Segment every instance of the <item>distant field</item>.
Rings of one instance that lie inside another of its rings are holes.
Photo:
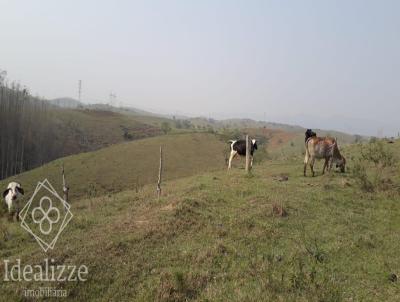
[[[54,258],[60,264],[88,265],[90,278],[85,282],[68,282],[57,284],[34,282],[5,282],[1,284],[2,289],[1,301],[21,300],[22,289],[49,286],[68,289],[70,301],[320,301],[400,301],[400,283],[393,278],[400,275],[400,183],[398,166],[400,142],[388,146],[396,156],[396,164],[388,168],[384,184],[389,185],[386,189],[370,192],[362,191],[353,175],[360,146],[351,146],[345,150],[350,170],[346,174],[334,173],[320,176],[321,162],[317,168],[317,177],[302,177],[302,156],[285,160],[267,161],[254,166],[252,176],[246,176],[243,169],[234,169],[228,173],[212,163],[214,159],[203,154],[193,166],[212,166],[220,171],[209,172],[186,178],[165,182],[163,197],[157,201],[153,185],[146,186],[137,191],[130,187],[127,191],[74,201],[71,208],[75,216],[58,241],[54,250],[44,254],[33,239],[18,225],[2,222],[1,229],[8,239],[0,238],[0,256],[14,261],[20,257],[24,263],[41,264],[44,257]],[[130,173],[136,173],[125,156],[125,151],[114,149],[115,159],[111,160],[108,152],[97,152],[82,158],[71,158],[74,168],[70,178],[79,178],[78,169],[83,179],[91,159],[101,166],[108,162],[107,168],[116,162],[117,168],[111,171],[111,178],[119,188],[124,188]],[[182,135],[177,138],[164,137],[167,151],[172,141],[177,155],[169,154],[177,170],[183,169],[188,155],[195,151],[186,149],[185,143],[201,141],[204,135],[195,137]],[[130,149],[133,155],[149,152],[149,158],[157,157],[159,139],[150,139],[141,147],[136,142],[113,147]],[[103,181],[105,170],[97,169],[99,181]],[[172,162],[166,166],[166,173],[172,173]],[[125,165],[118,164],[119,156],[123,156]],[[280,181],[282,175],[288,176],[288,181]],[[145,164],[155,168],[156,164],[149,161]],[[221,142],[215,142],[215,151],[219,148]]]
[[[242,130],[247,133],[252,137],[259,137],[263,141],[265,140],[267,148],[273,149],[277,149],[281,147],[285,144],[296,138],[304,135],[302,134],[275,129],[261,128],[247,128]]]
[[[76,154],[82,152],[92,151],[118,143],[149,137],[153,137],[162,135],[160,127],[163,122],[169,123],[172,128],[170,132],[175,133],[195,132],[193,129],[178,129],[174,128],[174,121],[170,119],[153,116],[145,116],[134,114],[128,111],[124,115],[118,112],[97,110],[77,109],[66,109],[57,113],[56,117],[59,122],[56,130],[58,134],[65,142],[62,151],[64,155]],[[256,122],[249,120],[243,120],[211,121],[203,119],[191,119],[193,125],[210,126],[214,127],[218,133],[223,133],[223,127],[228,125],[233,129],[237,126],[240,132],[249,134],[250,136],[259,138],[261,143],[261,152],[259,152],[259,158],[265,158],[265,152],[275,156],[279,155],[290,156],[299,154],[304,151],[303,141],[304,139],[304,129],[285,125],[266,123],[274,128],[265,128],[262,122]],[[340,145],[354,143],[356,137],[344,133],[315,129],[320,137],[328,135],[337,137]],[[277,129],[279,125],[283,128]]]
[[[252,137],[256,137],[262,142],[261,147],[260,157],[278,159],[286,159],[295,157],[304,154],[304,129],[296,132],[292,131],[287,131],[279,129],[271,129],[261,127],[263,128],[253,128],[243,129],[242,131],[247,133]],[[317,135],[323,137],[328,136],[337,138],[340,147],[344,147],[355,142],[355,136],[333,131],[326,131],[318,129],[314,129],[317,133]],[[366,141],[366,138],[362,138],[363,141]]]
[[[119,142],[119,138],[111,140],[121,130],[116,126],[122,121],[119,115],[112,112],[87,112],[73,111],[72,113],[75,123],[88,123],[84,125],[79,124],[80,129],[95,133],[104,125],[104,131],[99,134],[98,141],[118,143],[95,151],[77,154],[58,159],[33,170],[15,176],[0,182],[0,187],[5,187],[10,180],[15,179],[23,184],[31,192],[38,181],[47,178],[59,188],[61,188],[61,166],[64,162],[68,182],[71,188],[70,193],[71,198],[122,191],[131,188],[138,188],[146,184],[156,182],[159,162],[159,146],[163,145],[166,163],[164,178],[167,180],[224,168],[229,152],[229,144],[219,135],[207,133],[179,133],[159,136],[127,142]],[[266,153],[275,154],[288,143],[290,139],[299,139],[300,135],[279,130],[261,129],[246,129],[251,137],[264,138],[259,145],[259,149],[255,154],[255,161],[259,162],[266,159]],[[237,157],[232,164],[236,167],[244,167],[244,158]],[[126,118],[133,128],[140,129],[140,124]],[[102,116],[107,116],[104,123],[102,121]],[[301,154],[300,147],[296,154]],[[84,118],[91,115],[89,119]],[[63,118],[68,118],[65,114]]]
[[[116,144],[145,138],[161,136],[165,134],[192,133],[215,133],[228,139],[237,138],[239,132],[241,137],[247,133],[260,139],[260,150],[257,160],[268,158],[268,154],[288,145],[292,147],[299,137],[303,136],[304,129],[294,126],[279,124],[259,122],[247,119],[235,119],[220,121],[201,118],[185,119],[160,117],[150,113],[138,110],[118,108],[100,104],[70,109],[52,106],[45,110],[47,125],[41,128],[41,135],[36,131],[37,138],[27,130],[15,136],[16,143],[6,152],[5,143],[3,153],[9,154],[10,160],[5,160],[1,171],[4,178],[22,171],[26,171],[55,159],[70,155],[93,151]],[[339,137],[341,143],[354,141],[354,137],[341,133],[330,133]],[[299,148],[288,148],[289,153],[299,153]],[[32,119],[38,118],[38,114],[33,114]],[[30,138],[27,142],[22,138],[26,137]],[[28,125],[25,129],[32,129]],[[25,147],[21,150],[20,145]],[[325,134],[321,131],[321,135]]]
[[[110,111],[80,109],[62,109],[54,112],[54,117],[57,122],[56,130],[58,136],[65,141],[63,152],[68,155],[88,151],[96,150],[106,146],[121,142],[160,135],[161,131],[155,122],[156,118],[152,117],[148,117],[148,121],[142,117],[122,114]]]
[[[57,188],[61,189],[61,166],[64,162],[71,198],[93,195],[99,195],[130,189],[135,189],[149,183],[156,183],[159,164],[159,147],[162,145],[165,158],[164,175],[164,181],[213,170],[217,170],[225,167],[225,154],[228,147],[226,143],[222,142],[213,134],[197,133],[181,134],[162,136],[118,144],[96,151],[71,156],[56,160],[43,166],[0,182],[0,187],[5,188],[10,179],[15,179],[23,184],[27,192],[32,192],[38,181],[47,178]]]

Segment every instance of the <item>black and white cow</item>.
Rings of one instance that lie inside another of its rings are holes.
[[[233,158],[238,154],[241,156],[246,156],[246,140],[241,139],[243,140],[231,140],[229,141],[230,145],[230,154],[228,166],[228,169],[230,169]],[[251,156],[251,167],[253,163],[253,156],[254,150],[257,150],[257,142],[254,138],[251,141],[250,158]]]
[[[19,205],[17,201],[23,194],[24,196],[24,191],[20,183],[14,182],[10,182],[7,187],[7,188],[3,193],[3,198],[4,198],[7,205],[9,214],[11,215],[14,208],[15,208],[15,213],[17,217],[17,221],[19,218],[19,213],[20,209]]]

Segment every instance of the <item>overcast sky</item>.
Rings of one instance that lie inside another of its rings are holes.
[[[82,80],[82,98],[90,102],[106,101],[112,91],[123,104],[165,112],[176,112],[213,117],[244,117],[307,124],[303,126],[335,127],[341,131],[342,117],[362,130],[351,130],[374,135],[383,130],[385,135],[396,133],[400,127],[399,115],[400,109],[400,1],[368,1],[364,0],[324,1],[229,1],[78,1],[64,0],[38,1],[0,0],[0,68],[8,71],[9,78],[28,86],[33,93],[49,98],[68,96],[78,98],[78,79]],[[371,131],[357,123],[361,119],[371,126]],[[313,116],[323,121],[313,123]]]

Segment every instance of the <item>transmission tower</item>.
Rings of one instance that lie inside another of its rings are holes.
[[[114,106],[115,104],[116,98],[116,94],[112,92],[109,94],[109,104],[110,106]]]

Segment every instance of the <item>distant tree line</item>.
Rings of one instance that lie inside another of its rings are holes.
[[[193,128],[193,126],[189,120],[184,120],[174,119],[175,128],[180,129],[189,129]]]
[[[52,106],[46,102],[30,95],[27,89],[21,87],[17,84],[5,84],[5,73],[0,71],[0,180],[43,164],[54,158],[58,153],[55,136],[53,132],[54,126],[51,118],[52,110]]]
[[[162,132],[165,134],[171,132],[173,126],[176,129],[195,129],[194,125],[192,124],[190,120],[186,120],[176,119],[176,117],[174,115],[172,121],[172,127],[171,124],[171,123],[167,121],[162,122],[160,127]]]
[[[117,137],[104,136],[96,132],[98,130],[96,124],[82,124],[84,118],[71,109],[60,108],[41,98],[32,96],[26,88],[14,83],[7,82],[7,73],[0,69],[0,180],[37,167],[55,159],[68,155],[95,150],[123,140],[131,140],[141,137],[151,136],[157,134],[159,130],[154,127],[148,127],[144,124],[135,129],[121,124],[121,140]],[[94,109],[93,112],[99,113],[103,110]],[[167,132],[171,129],[163,129]]]

